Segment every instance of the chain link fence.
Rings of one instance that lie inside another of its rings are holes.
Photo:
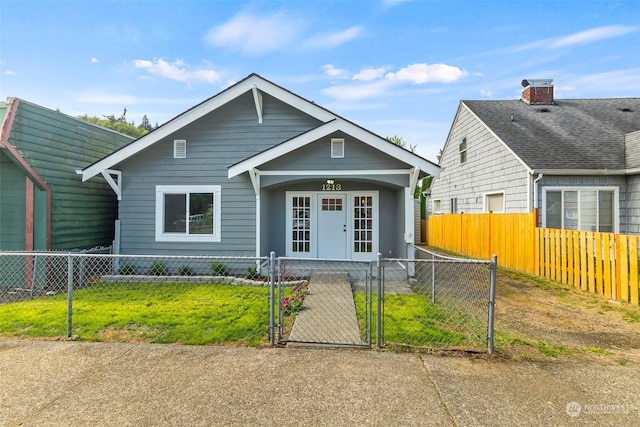
[[[375,341],[377,348],[400,345],[423,348],[485,349],[493,351],[493,312],[492,279],[495,286],[495,262],[446,258],[436,254],[418,251],[416,259],[379,259],[375,261],[353,261],[284,258],[230,257],[127,255],[76,253],[0,252],[0,336],[66,336],[84,340],[197,344],[231,343],[236,345],[285,344],[332,344],[370,347]]]
[[[495,274],[496,260],[488,261],[454,258],[413,246],[416,259],[383,259],[383,272],[384,296],[382,303],[381,316],[383,336],[378,339],[386,345],[395,345],[460,350],[493,350],[493,312],[495,296]]]

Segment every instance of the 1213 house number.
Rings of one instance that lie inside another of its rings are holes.
[[[337,184],[333,183],[335,184],[323,184],[322,187],[322,191],[340,191],[342,188],[341,184]]]

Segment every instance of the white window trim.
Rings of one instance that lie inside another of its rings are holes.
[[[496,213],[505,213],[506,211],[506,200],[505,191],[503,190],[501,191],[496,191],[484,193],[483,198],[483,212],[487,213],[489,212],[488,207],[488,197],[494,195],[502,195],[503,199],[503,203],[502,210],[501,212],[493,212]]]
[[[156,192],[155,229],[155,240],[169,242],[221,242],[221,185],[156,185]],[[213,193],[214,197],[213,203],[214,205],[214,233],[211,235],[190,235],[178,233],[166,233],[163,231],[164,219],[164,194],[184,194],[186,193]]]
[[[344,138],[331,138],[331,158],[344,158],[345,145],[345,141]],[[338,152],[335,148],[340,146],[340,150]]]
[[[441,214],[442,212],[442,204],[441,199],[433,199],[432,202],[432,213],[435,214]],[[436,209],[436,202],[438,203],[439,207],[439,209]]]
[[[466,163],[468,159],[467,156],[468,145],[468,141],[466,137],[464,137],[459,141],[458,146],[458,155],[459,163],[462,164]],[[461,149],[462,143],[464,140],[465,145],[465,149]],[[463,162],[461,159],[463,153],[465,158]]]
[[[614,210],[613,214],[614,218],[613,223],[613,233],[618,233],[619,231],[620,216],[619,203],[619,187],[615,186],[544,186],[542,189],[542,227],[546,229],[547,220],[546,216],[547,208],[547,199],[546,195],[547,191],[557,192],[560,191],[613,191],[614,205]]]
[[[174,139],[174,144],[173,157],[177,159],[179,159],[186,158],[187,154],[187,152],[186,139],[176,139],[175,141]]]

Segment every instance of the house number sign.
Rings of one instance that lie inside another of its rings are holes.
[[[327,183],[322,185],[322,191],[338,191],[342,190],[342,188],[341,184],[331,183],[332,184]]]

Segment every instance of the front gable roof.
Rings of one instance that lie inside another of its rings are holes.
[[[640,98],[609,98],[607,99],[575,99],[555,100],[553,105],[529,105],[519,100],[489,101],[465,101],[461,102],[510,150],[531,170],[600,170],[621,171],[625,169],[625,152],[624,145],[625,135],[640,129]]]
[[[342,118],[326,109],[291,92],[255,74],[251,74],[243,80],[177,116],[157,129],[138,139],[78,172],[85,181],[105,171],[167,137],[187,125],[224,105],[249,91],[253,92],[258,122],[262,122],[262,93],[266,93],[319,120],[324,124],[234,165],[229,168],[229,177],[235,176],[311,142],[319,137],[325,136],[337,130],[341,130],[357,138],[374,147],[389,153],[410,165],[430,174],[438,176],[439,172],[438,166]]]
[[[432,163],[399,146],[354,124],[341,118],[337,118],[331,121],[262,152],[248,158],[229,167],[228,177],[232,178],[266,163],[279,157],[336,132],[341,131],[363,142],[376,149],[391,155],[409,165],[415,169],[423,171],[430,175],[439,176],[439,167]]]

